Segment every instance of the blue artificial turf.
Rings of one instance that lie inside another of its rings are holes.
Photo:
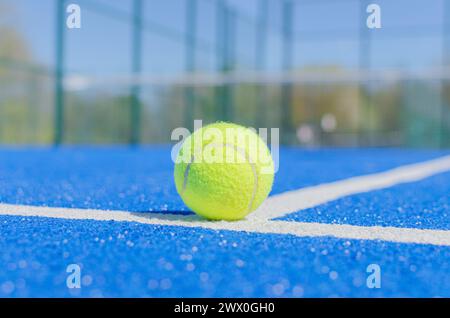
[[[111,147],[99,148],[80,147],[54,148],[0,148],[0,202],[6,203],[58,207],[87,208],[115,210],[124,210],[136,212],[151,212],[190,213],[177,194],[173,181],[173,164],[170,158],[171,147],[167,146],[155,146],[146,148]],[[308,150],[293,148],[282,148],[280,152],[280,168],[276,176],[272,194],[359,175],[377,172],[410,163],[418,162],[442,156],[446,152],[436,151],[385,149],[342,149]]]
[[[0,296],[38,296],[61,297],[78,296],[95,297],[99,296],[122,297],[290,297],[377,297],[381,296],[410,297],[450,296],[450,247],[336,239],[327,237],[321,238],[300,238],[289,235],[272,235],[148,225],[132,223],[68,220],[27,217],[0,216],[0,249],[2,253],[0,260]],[[66,267],[73,263],[82,266],[82,289],[68,289],[66,285]],[[374,263],[381,267],[381,289],[370,289],[366,287],[367,266]]]
[[[345,197],[308,209],[287,215],[278,219],[301,222],[316,222],[338,224],[347,224],[369,226],[386,226],[450,230],[450,171],[417,182],[402,184],[389,188]]]
[[[71,220],[0,215],[0,296],[25,297],[107,296],[122,297],[327,297],[332,296],[369,297],[412,296],[417,297],[450,296],[450,248],[430,245],[402,244],[374,241],[335,239],[331,237],[301,238],[289,235],[274,235],[105,221]],[[173,164],[170,160],[170,146],[143,148],[110,147],[100,148],[0,148],[0,203],[61,207],[109,209],[139,212],[190,213],[177,195],[172,179]],[[405,226],[419,228],[448,229],[449,198],[448,194],[449,172],[416,182],[343,198],[315,208],[291,214],[283,219],[293,221],[354,224],[363,226],[376,225]],[[380,171],[411,163],[432,159],[449,153],[442,151],[383,149],[340,149],[308,150],[292,148],[281,148],[281,159],[272,194]],[[66,267],[74,263],[82,266],[82,289],[68,289],[66,285]],[[373,263],[381,265],[382,289],[366,288],[366,267]]]

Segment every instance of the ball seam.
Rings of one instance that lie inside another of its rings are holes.
[[[251,166],[254,177],[254,187],[253,192],[246,212],[251,212],[253,204],[256,198],[256,194],[258,189],[259,184],[259,180],[255,164],[251,162],[250,157],[246,150],[236,145],[226,143],[222,144],[217,144],[217,146],[226,147],[230,147],[239,153],[244,156],[247,162]],[[181,191],[181,194],[183,194],[187,187],[188,177],[191,166],[195,159],[194,155],[191,155],[191,160],[188,164],[184,172],[183,177],[183,183]],[[215,145],[214,143],[210,144],[211,145]]]

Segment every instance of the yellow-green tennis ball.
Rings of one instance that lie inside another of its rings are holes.
[[[260,206],[267,197],[272,187],[274,176],[274,164],[269,150],[266,144],[253,130],[231,123],[220,122],[209,125],[197,130],[185,140],[177,156],[174,172],[174,177],[177,190],[186,205],[196,213],[206,218],[214,220],[240,220]]]

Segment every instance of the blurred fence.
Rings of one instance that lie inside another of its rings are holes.
[[[0,8],[0,71],[0,143],[50,144],[168,143],[172,129],[180,126],[191,127],[195,118],[207,123],[222,119],[256,127],[280,127],[283,143],[317,146],[395,146],[450,147],[450,94],[448,64],[448,4],[444,1],[395,1],[377,1],[382,8],[383,29],[370,31],[365,24],[367,1],[363,0],[257,0],[245,2],[218,0],[124,0],[120,1],[92,0],[77,0],[82,10],[82,29],[69,31],[65,26],[65,6],[69,3],[62,0],[42,0],[41,5],[50,7],[54,13],[47,17],[53,32],[46,32],[47,41],[41,41],[53,54],[51,63],[42,62],[31,53],[20,55],[20,44],[31,46],[14,21],[2,25],[2,12]],[[398,25],[394,14],[403,14],[402,5],[422,11],[407,23]],[[9,6],[20,12],[20,4],[31,0],[9,1]],[[390,55],[395,57],[406,65],[391,62]]]

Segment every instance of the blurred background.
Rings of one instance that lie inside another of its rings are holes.
[[[192,128],[194,119],[202,119],[205,124],[221,119],[254,127],[279,127],[281,140],[284,144],[310,146],[389,146],[443,148],[450,146],[450,2],[444,0],[91,0],[1,0],[0,5],[0,144],[150,144],[169,143],[171,130],[181,126]],[[72,2],[81,6],[81,29],[66,28],[66,7]],[[367,5],[375,3],[381,7],[381,29],[370,29],[366,27]]]

